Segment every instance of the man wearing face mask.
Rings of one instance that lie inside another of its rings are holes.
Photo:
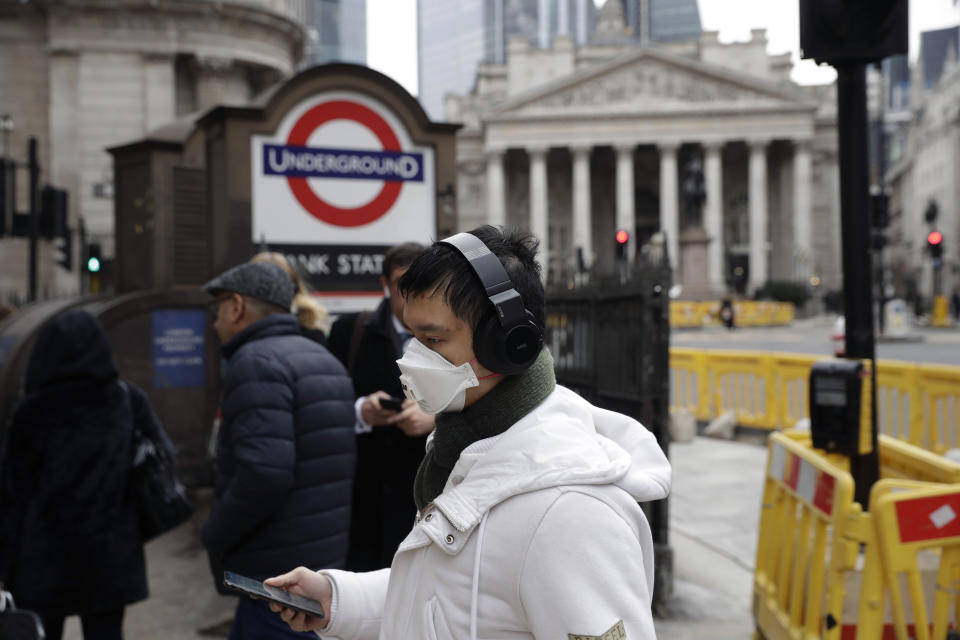
[[[552,358],[543,346],[544,298],[535,237],[525,233],[485,226],[436,243],[412,264],[398,286],[406,301],[404,320],[415,336],[399,364],[404,392],[425,411],[436,414],[436,427],[412,489],[419,512],[414,527],[399,548],[390,569],[366,573],[297,569],[266,582],[321,601],[329,614],[321,619],[271,605],[294,630],[315,630],[322,638],[352,639],[461,638],[579,638],[654,639],[651,606],[653,582],[653,548],[650,530],[638,502],[665,498],[670,488],[670,466],[651,433],[631,418],[595,407],[555,382]]]
[[[433,430],[434,418],[421,410],[417,403],[407,399],[399,411],[381,405],[381,400],[391,397],[403,397],[397,362],[412,337],[403,323],[404,298],[397,292],[397,284],[410,265],[425,250],[422,245],[410,242],[394,246],[384,254],[381,281],[385,297],[373,312],[340,316],[333,325],[328,343],[329,348],[347,368],[355,386],[356,437],[358,453],[353,495],[352,517],[347,568],[356,571],[367,571],[388,567],[398,546],[408,532],[416,513],[416,508],[409,489],[424,454],[427,434]]]

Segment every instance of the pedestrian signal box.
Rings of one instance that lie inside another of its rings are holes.
[[[873,447],[872,434],[872,404],[869,366],[858,360],[831,359],[819,361],[813,365],[810,376],[809,411],[813,447],[827,451],[844,454],[852,457],[870,453]]]

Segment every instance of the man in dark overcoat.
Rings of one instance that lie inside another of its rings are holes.
[[[348,568],[355,571],[368,571],[390,566],[395,551],[409,531],[416,513],[412,490],[414,477],[424,454],[426,437],[434,428],[433,417],[422,412],[415,402],[405,399],[399,381],[400,372],[395,361],[402,356],[410,335],[403,323],[403,298],[397,290],[397,282],[411,264],[425,249],[417,243],[405,243],[391,248],[384,256],[381,279],[385,297],[373,312],[341,316],[332,326],[328,347],[350,370],[357,398],[355,404],[358,458],[354,489]],[[380,401],[387,397],[402,398],[402,410],[396,411],[382,407]]]

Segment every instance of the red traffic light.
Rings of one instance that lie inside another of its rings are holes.
[[[617,244],[626,244],[629,240],[629,232],[621,229],[617,231],[615,236]]]
[[[942,233],[938,231],[932,231],[927,235],[927,240],[928,244],[932,246],[936,246],[941,244],[943,239]]]

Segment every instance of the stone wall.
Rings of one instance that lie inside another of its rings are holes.
[[[293,13],[298,3],[293,0],[114,0],[46,0],[23,5],[4,5],[0,10],[0,104],[0,113],[11,113],[17,128],[9,141],[17,159],[24,159],[27,135],[38,137],[42,184],[50,183],[68,190],[69,226],[75,229],[82,216],[90,239],[99,241],[105,258],[113,255],[112,159],[105,149],[139,138],[179,116],[222,103],[246,102],[269,83],[293,73],[301,51],[302,33]],[[28,210],[26,172],[22,172],[18,182],[19,210]],[[15,241],[0,240],[4,265],[13,254]],[[41,263],[50,257],[41,253]]]

